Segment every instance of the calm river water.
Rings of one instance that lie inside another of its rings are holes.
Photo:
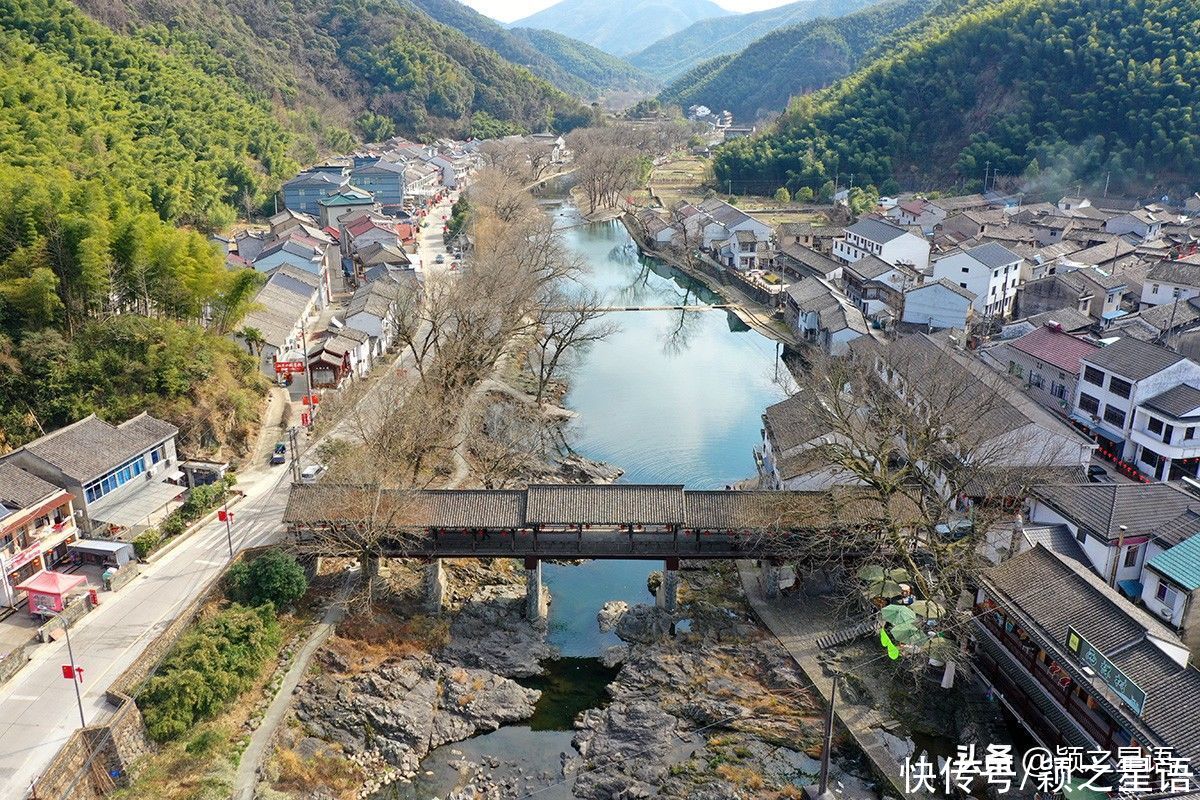
[[[760,440],[761,410],[784,396],[776,381],[776,345],[724,311],[667,311],[616,311],[607,317],[621,326],[619,332],[594,346],[573,366],[566,405],[578,413],[568,437],[578,453],[625,469],[623,482],[680,484],[693,489],[719,488],[754,474],[753,447]],[[526,726],[513,726],[433,751],[422,766],[430,773],[410,786],[392,787],[380,797],[422,800],[443,795],[456,785],[458,758],[517,763],[528,773],[557,772],[561,753],[570,750],[571,721],[578,711],[605,703],[605,686],[613,674],[596,657],[618,638],[599,632],[595,616],[604,601],[653,602],[645,583],[650,572],[662,566],[649,561],[592,561],[576,566],[544,564],[543,577],[550,591],[549,638],[565,658],[546,664],[548,674],[528,684],[545,692],[534,719]],[[666,264],[640,256],[621,222],[586,224],[571,204],[549,204],[545,207],[589,269],[584,284],[603,293],[612,307],[709,304],[718,300],[702,286]],[[568,782],[538,792],[539,800],[570,799]]]

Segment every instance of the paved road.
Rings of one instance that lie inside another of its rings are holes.
[[[72,641],[77,663],[84,668],[84,714],[89,725],[102,720],[110,711],[105,700],[105,690],[230,560],[224,523],[214,521],[189,536],[159,560],[145,567],[142,574],[120,592],[101,595],[102,605],[72,628]],[[68,662],[64,641],[38,647],[33,661],[0,690],[0,790],[2,798],[25,798],[31,783],[78,726],[78,713],[73,689],[61,674],[61,665]],[[277,534],[290,483],[286,467],[247,476],[241,487],[248,497],[235,506],[234,549],[264,544]]]

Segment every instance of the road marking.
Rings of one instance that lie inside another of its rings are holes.
[[[23,695],[13,694],[8,697],[7,700],[18,701],[35,701],[39,699],[39,697],[35,695]]]
[[[213,566],[223,566],[226,562],[222,560],[198,560],[200,561],[193,562],[199,565],[212,567]]]

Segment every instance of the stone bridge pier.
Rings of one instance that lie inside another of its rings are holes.
[[[548,607],[548,598],[543,587],[541,578],[542,572],[540,559],[534,557],[525,557],[526,584],[526,619],[536,624],[543,624],[547,621]]]
[[[429,613],[440,613],[443,609],[446,592],[446,577],[441,558],[433,558],[428,560],[423,578],[424,600],[424,606]]]
[[[656,593],[656,605],[665,611],[672,614],[676,612],[678,605],[679,571],[680,558],[666,558],[664,562],[662,578]]]
[[[782,561],[778,559],[763,559],[761,563],[761,579],[763,595],[767,599],[777,599],[780,595],[780,582]]]

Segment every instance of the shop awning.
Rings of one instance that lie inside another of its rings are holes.
[[[74,575],[44,570],[39,572],[15,587],[16,589],[38,594],[64,595],[73,588],[87,582],[87,577],[83,575]]]
[[[117,492],[103,498],[88,507],[88,514],[93,521],[128,528],[141,524],[149,517],[157,512],[185,491],[184,487],[158,481],[148,482],[132,492]]]
[[[132,544],[128,542],[109,540],[88,539],[75,542],[68,545],[68,549],[91,554],[106,558],[110,557],[116,562],[118,566],[122,566],[134,557],[134,549]]]

